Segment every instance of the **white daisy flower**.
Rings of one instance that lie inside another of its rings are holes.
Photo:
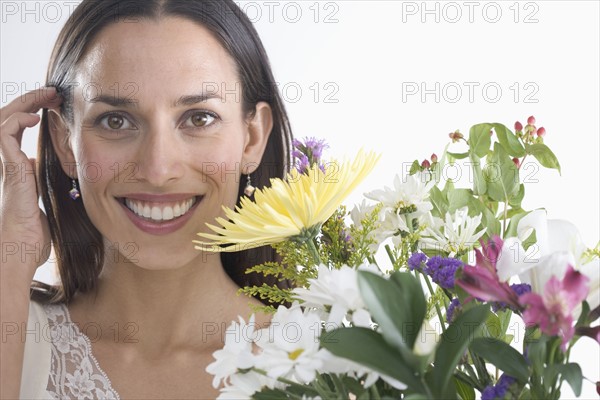
[[[206,371],[214,376],[212,384],[214,388],[218,388],[223,379],[227,384],[227,379],[238,371],[238,369],[246,369],[254,367],[255,356],[252,352],[252,345],[254,338],[255,317],[253,313],[247,325],[242,317],[239,317],[239,323],[234,321],[228,328],[225,335],[225,344],[223,348],[216,351],[213,354],[215,361],[206,367]]]
[[[433,223],[426,228],[424,232],[424,236],[421,240],[421,244],[423,248],[428,249],[442,250],[449,253],[450,258],[460,253],[471,250],[482,236],[485,234],[486,228],[476,231],[481,222],[482,214],[469,218],[467,206],[457,210],[454,214],[446,213],[445,220],[433,217]]]

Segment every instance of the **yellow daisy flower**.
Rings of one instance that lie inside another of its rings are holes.
[[[207,225],[214,233],[197,233],[202,238],[212,240],[212,242],[194,240],[195,249],[212,252],[234,252],[277,243],[289,239],[301,241],[314,237],[324,222],[332,215],[342,202],[373,168],[380,157],[372,152],[366,153],[361,150],[353,162],[336,163],[332,162],[326,165],[323,172],[318,165],[313,165],[304,175],[295,170],[289,173],[286,180],[272,178],[270,187],[256,190],[253,203],[248,197],[241,198],[241,206],[233,210],[223,206],[226,218],[217,218],[216,222],[222,226]]]

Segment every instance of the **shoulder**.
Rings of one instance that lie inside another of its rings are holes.
[[[51,330],[52,326],[48,315],[48,311],[57,310],[61,308],[61,304],[42,304],[31,299],[29,307],[29,315],[26,328],[21,333],[21,337],[25,342],[24,359],[22,373],[20,393],[20,398],[34,399],[49,398],[46,389],[51,366],[51,355],[52,339]]]

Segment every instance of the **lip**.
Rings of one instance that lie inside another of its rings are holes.
[[[173,194],[163,195],[141,194],[130,194],[116,198],[115,199],[121,206],[124,210],[126,215],[135,226],[142,231],[154,235],[165,235],[176,231],[180,229],[189,221],[198,205],[202,202],[204,196],[189,194]],[[124,198],[128,198],[142,201],[155,202],[164,202],[186,200],[195,197],[195,202],[189,210],[182,216],[166,221],[156,222],[140,217],[128,208],[124,202]]]

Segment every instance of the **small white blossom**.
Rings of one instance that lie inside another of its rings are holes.
[[[240,373],[231,375],[229,384],[222,388],[219,395],[218,400],[242,400],[251,399],[254,394],[261,391],[265,387],[273,388],[273,379],[252,371],[245,373]]]
[[[469,218],[467,206],[457,210],[454,214],[446,213],[445,220],[433,217],[433,223],[425,229],[424,236],[421,240],[422,247],[424,248],[448,251],[450,258],[455,255],[472,249],[485,232],[486,228],[476,231],[482,220],[482,214]]]
[[[338,269],[330,269],[324,265],[320,265],[317,279],[309,279],[310,288],[296,288],[293,292],[299,300],[304,301],[304,306],[318,309],[320,315],[326,322],[326,330],[341,327],[345,318],[356,326],[371,327],[370,315],[360,294],[357,278],[357,269],[345,265]],[[373,265],[365,265],[358,268],[381,274],[379,270]]]
[[[380,224],[375,235],[379,242],[383,241],[387,238],[391,238],[393,245],[398,246],[401,240],[400,232],[413,232],[413,220],[418,220],[423,216],[430,213],[433,207],[429,199],[429,192],[436,182],[432,181],[427,181],[424,175],[420,174],[413,175],[408,175],[401,179],[399,175],[396,175],[394,181],[394,188],[385,187],[383,190],[376,190],[366,194],[365,197],[380,202],[383,206],[380,213]]]
[[[308,383],[315,379],[317,371],[323,367],[319,338],[321,333],[321,320],[316,313],[304,313],[296,304],[289,309],[280,305],[275,314],[269,327],[257,331],[257,338],[256,343],[263,351],[256,357],[256,367],[267,371],[268,376],[275,378],[282,377],[304,383]]]
[[[252,345],[254,338],[255,317],[252,315],[247,325],[241,317],[239,317],[239,323],[233,321],[226,331],[225,343],[224,348],[216,351],[213,354],[215,361],[206,367],[206,371],[214,376],[212,384],[215,388],[219,387],[221,381],[224,380],[227,384],[227,379],[238,371],[238,369],[248,369],[254,366],[255,357],[252,353]]]
[[[406,175],[402,180],[399,175],[395,176],[393,189],[386,186],[383,190],[376,190],[366,194],[365,197],[382,203],[385,207],[393,210],[397,213],[405,208],[417,208],[412,214],[413,217],[430,211],[433,207],[428,199],[431,188],[435,185],[434,181],[426,182],[422,175]]]

